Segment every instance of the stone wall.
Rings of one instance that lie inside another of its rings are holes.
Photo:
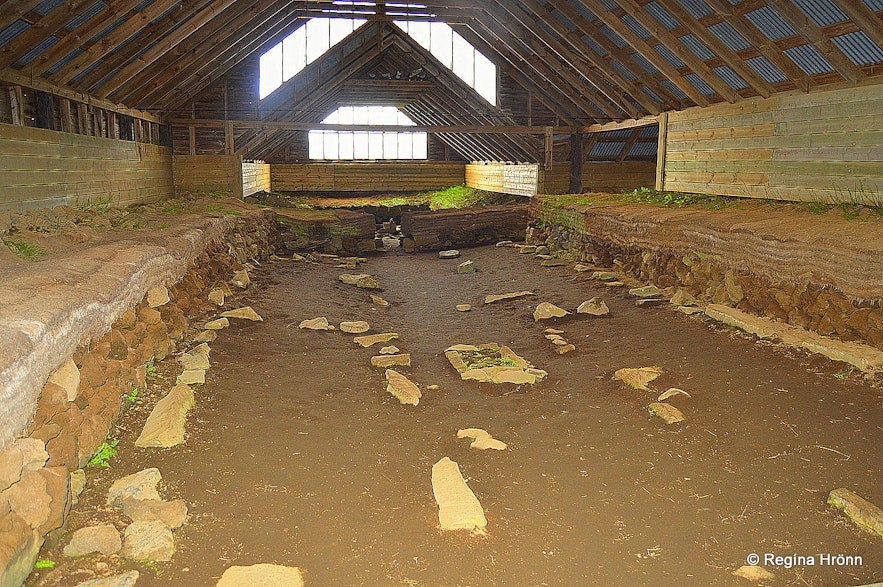
[[[630,206],[593,208],[535,203],[532,207],[533,224],[527,232],[529,242],[546,244],[553,249],[570,251],[576,260],[593,262],[605,266],[617,265],[638,278],[661,287],[682,286],[699,300],[732,306],[753,314],[766,316],[825,335],[865,343],[883,350],[883,257],[872,247],[880,245],[879,238],[865,240],[869,248],[862,248],[855,233],[860,229],[874,230],[874,226],[853,225],[853,234],[839,233],[839,242],[822,245],[815,238],[828,230],[836,239],[837,229],[808,226],[767,210],[764,221],[749,213],[725,222],[713,212]]]
[[[141,284],[150,293],[122,312],[102,334],[83,339],[72,355],[58,357],[62,364],[40,390],[32,418],[24,432],[0,450],[0,586],[20,585],[31,571],[45,535],[63,526],[67,513],[81,487],[82,469],[102,445],[125,405],[123,398],[135,388],[145,389],[148,365],[175,351],[189,329],[189,317],[195,316],[209,304],[207,294],[210,289],[224,283],[250,259],[260,259],[270,254],[276,245],[277,229],[271,212],[249,213],[235,219],[212,219],[224,223],[221,231],[203,231],[206,241],[193,259],[184,258],[180,279],[166,288],[160,275],[154,283]],[[112,313],[113,305],[106,305],[107,311]]]

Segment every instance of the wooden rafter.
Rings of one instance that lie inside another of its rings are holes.
[[[63,28],[69,20],[94,3],[94,0],[74,0],[64,3],[59,7],[31,23],[30,27],[0,48],[0,69],[7,67],[40,43]]]
[[[833,0],[838,7],[858,25],[861,30],[865,32],[879,47],[883,47],[883,22],[867,5],[860,1],[852,0]]]

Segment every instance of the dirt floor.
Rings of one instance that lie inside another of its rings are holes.
[[[566,267],[540,268],[538,260],[505,247],[465,250],[459,260],[440,260],[435,253],[378,255],[359,268],[380,280],[389,308],[374,307],[366,291],[339,283],[334,266],[275,260],[253,272],[254,287],[241,298],[264,317],[264,323],[235,323],[212,344],[212,364],[190,419],[186,444],[166,451],[135,449],[133,443],[148,412],[143,406],[122,417],[120,453],[110,470],[89,471],[89,484],[68,524],[73,528],[108,518],[101,505],[110,480],[152,465],[162,470],[166,499],[185,498],[191,510],[189,523],[175,533],[179,549],[172,562],[141,568],[140,586],[213,585],[228,565],[267,562],[302,567],[309,585],[750,585],[731,574],[750,553],[788,555],[844,554],[862,556],[862,566],[771,567],[775,585],[855,585],[883,580],[883,543],[824,504],[829,490],[846,486],[878,505],[883,504],[880,452],[883,441],[880,383],[844,372],[842,364],[766,344],[664,307],[639,309],[627,295]],[[371,350],[354,345],[351,334],[298,330],[299,321],[325,315],[331,321],[368,320],[373,332],[398,331],[397,347],[412,354],[413,367],[403,370],[424,391],[419,406],[404,406],[387,393],[382,370],[370,367]],[[461,381],[442,353],[449,344],[501,342],[549,373],[548,380],[531,387]],[[446,455],[457,462],[486,512],[488,535],[483,537],[440,532],[430,480],[431,465]],[[571,316],[551,324],[532,321],[535,304],[545,300],[570,309],[592,296],[602,296],[611,309],[610,317]],[[617,368],[653,365],[666,371],[646,392],[632,389],[612,378]],[[667,426],[645,408],[670,386],[690,392],[669,400],[687,416],[685,423]],[[510,445],[506,451],[477,451],[455,436],[458,428],[481,427]],[[560,357],[542,332],[548,326],[559,327],[577,350]],[[32,577],[31,584],[74,584],[64,562],[53,572]],[[484,306],[484,295],[530,289],[538,295]],[[455,265],[471,258],[479,272],[458,276]],[[118,560],[95,556],[79,566],[118,565]],[[61,561],[63,541],[40,556]],[[171,359],[160,366],[160,374],[173,379]],[[474,305],[471,313],[454,311],[461,302]]]

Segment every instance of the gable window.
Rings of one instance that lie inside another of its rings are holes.
[[[403,160],[427,160],[427,132],[371,131],[355,131],[313,130],[308,133],[310,159],[321,160],[377,160],[382,159]],[[395,107],[389,106],[342,106],[326,117],[322,122],[329,124],[350,124],[412,126],[416,125],[410,118]]]

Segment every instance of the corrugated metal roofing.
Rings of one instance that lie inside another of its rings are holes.
[[[657,150],[657,142],[637,142],[633,144],[626,158],[647,158],[647,159],[655,157]]]
[[[54,10],[64,4],[66,0],[45,0],[34,8],[34,11],[38,13],[43,16]]]
[[[825,26],[841,22],[848,20],[848,16],[844,13],[830,0],[792,0],[817,26]]]
[[[658,125],[650,125],[652,126],[647,126],[640,129],[639,133],[639,137],[646,138],[653,138],[658,137],[658,133],[659,129]]]
[[[660,44],[653,47],[655,51],[661,55],[669,64],[677,68],[685,65],[682,59],[665,46]]]
[[[16,62],[17,65],[22,66],[26,65],[38,57],[41,53],[57,43],[58,39],[54,36],[50,36],[41,42],[19,58]]]
[[[655,102],[660,103],[660,104],[664,102],[660,96],[650,88],[646,86],[641,86],[641,90]]]
[[[776,83],[788,80],[788,78],[783,72],[764,56],[760,56],[746,60],[746,64],[759,74],[764,80],[770,83]]]
[[[658,73],[658,69],[648,60],[642,55],[638,54],[634,54],[632,59],[642,67],[642,68],[651,73]]]
[[[636,20],[632,16],[628,15],[623,15],[622,20],[628,27],[633,32],[641,38],[646,40],[652,36],[650,32],[645,28]]]
[[[883,50],[875,44],[873,40],[862,31],[858,31],[833,38],[832,40],[849,59],[858,65],[871,65],[879,62],[883,62]]]
[[[798,33],[775,11],[771,7],[766,6],[756,10],[745,14],[746,18],[765,35],[772,40],[776,40],[792,36]]]
[[[683,76],[686,79],[704,95],[714,95],[716,92],[711,86],[695,73],[689,73]]]
[[[654,1],[644,6],[645,11],[647,12],[655,19],[667,29],[672,30],[681,24],[666,10]]]
[[[76,48],[74,50],[47,70],[47,74],[52,75],[58,71],[72,61],[77,57],[83,53],[82,49]]]
[[[114,30],[126,22],[125,17],[120,17],[109,25],[103,29],[90,39],[91,42],[96,43],[105,37]]]
[[[616,159],[621,153],[625,146],[625,142],[596,142],[594,145],[590,153],[590,157]]]
[[[810,75],[822,74],[834,71],[833,67],[830,64],[814,46],[806,44],[785,50],[784,53],[793,61],[805,72]]]
[[[883,0],[864,0],[865,5],[873,11],[877,12],[883,10]]]
[[[614,60],[612,63],[612,67],[619,73],[627,79],[634,81],[638,79],[629,69],[624,66],[621,62]]]
[[[587,46],[600,55],[604,56],[608,54],[608,52],[592,38],[584,35],[582,36],[582,40]]]
[[[606,25],[602,25],[599,30],[617,46],[620,47],[624,47],[629,44],[625,41],[616,33]]]
[[[712,9],[702,0],[678,0],[679,2],[693,17],[698,19],[713,13]]]
[[[577,27],[567,16],[557,9],[553,9],[551,12],[552,16],[566,26],[568,30],[575,30]]]
[[[731,68],[727,65],[712,68],[712,70],[732,88],[735,90],[740,90],[748,88],[749,84]]]
[[[682,100],[687,100],[688,96],[677,86],[670,80],[664,78],[660,83],[671,93],[678,98]]]
[[[622,139],[630,137],[634,129],[620,129],[616,130],[603,132],[598,135],[599,140],[622,138]]]
[[[591,21],[596,19],[596,15],[583,4],[577,0],[567,0],[571,7],[579,13],[586,18]]]
[[[708,29],[724,43],[729,48],[734,51],[739,51],[751,47],[751,45],[741,34],[728,23],[725,21],[723,22],[709,26]]]
[[[692,34],[688,34],[678,39],[686,46],[698,57],[703,61],[715,58],[715,55],[708,47]]]
[[[75,77],[73,78],[72,82],[75,83],[81,79],[103,63],[104,59],[98,59],[81,72]]]
[[[65,27],[69,30],[74,30],[78,28],[107,8],[107,6],[104,2],[98,1],[82,13],[76,16],[66,23]]]
[[[0,32],[0,47],[6,44],[30,27],[24,21],[18,20],[7,27]]]
[[[617,0],[600,0],[603,5],[608,9],[610,10],[614,10],[619,7],[619,6],[616,1]]]

